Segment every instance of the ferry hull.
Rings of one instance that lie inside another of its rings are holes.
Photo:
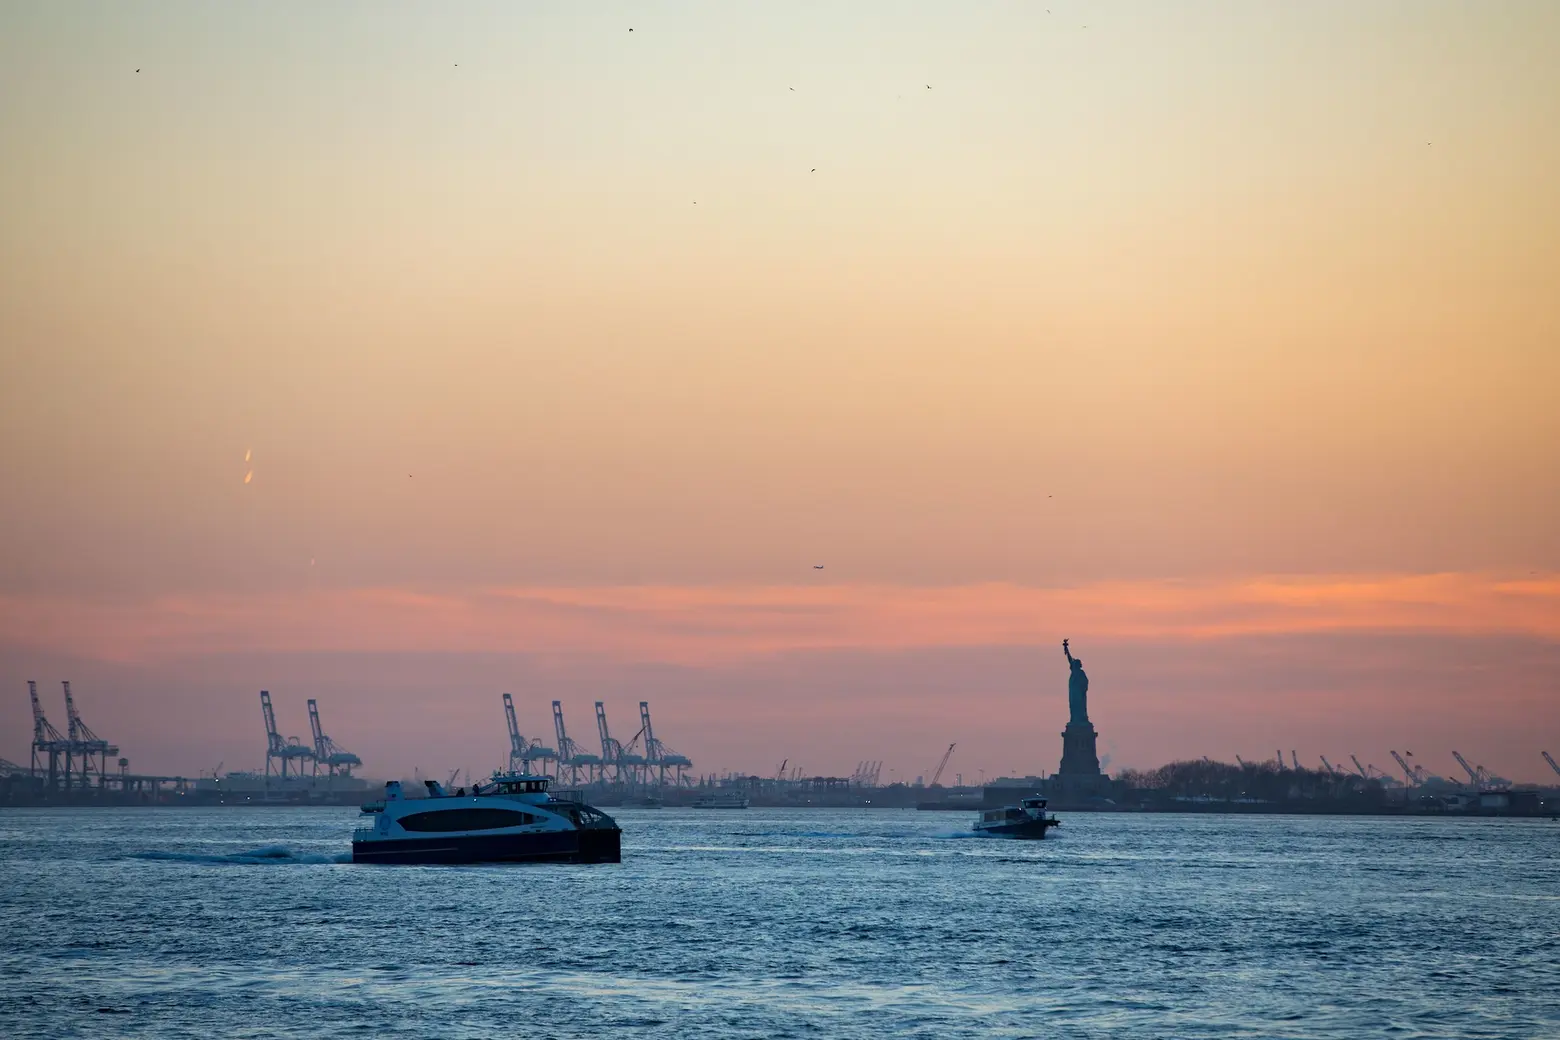
[[[541,862],[574,863],[620,863],[620,828],[587,828],[582,830],[494,835],[453,835],[387,840],[353,841],[353,863],[382,864],[463,864]]]
[[[1039,820],[1019,821],[988,826],[975,826],[977,835],[1026,840],[1039,840],[1044,838],[1048,829],[1059,825],[1055,820]]]

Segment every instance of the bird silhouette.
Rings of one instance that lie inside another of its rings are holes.
[[[819,564],[821,565],[814,565],[814,569],[824,569],[824,565]]]
[[[814,168],[809,171],[811,172],[816,172],[816,168]]]
[[[134,71],[137,73],[138,73],[142,70],[138,68]]]

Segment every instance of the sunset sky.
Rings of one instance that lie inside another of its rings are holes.
[[[0,13],[0,757],[27,761],[29,678],[63,726],[59,679],[71,679],[85,718],[146,773],[262,765],[259,689],[271,689],[285,731],[304,734],[306,697],[373,776],[497,765],[506,749],[499,693],[514,692],[523,728],[552,742],[548,702],[562,698],[575,738],[592,737],[591,702],[601,698],[623,739],[640,698],[651,701],[658,735],[705,770],[773,771],[782,759],[823,774],[882,758],[885,781],[929,773],[950,741],[963,777],[1055,771],[1066,714],[1065,636],[1085,662],[1107,768],[1287,752],[1389,765],[1393,747],[1451,774],[1453,748],[1511,778],[1554,781],[1538,751],[1560,747],[1560,3],[1474,2],[412,4],[370,0],[333,4],[7,3]]]

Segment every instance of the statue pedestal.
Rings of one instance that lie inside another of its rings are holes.
[[[1101,776],[1097,752],[1097,734],[1091,723],[1069,722],[1063,733],[1063,752],[1058,772],[1060,777],[1077,776]]]

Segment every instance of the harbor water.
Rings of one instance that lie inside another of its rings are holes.
[[[355,810],[337,808],[11,810],[0,814],[0,1034],[9,1037],[746,1037],[1560,1037],[1560,823],[1538,820],[1070,814],[1044,843],[970,837],[967,814],[879,810],[619,810],[625,860],[612,866],[368,867],[347,862]]]

